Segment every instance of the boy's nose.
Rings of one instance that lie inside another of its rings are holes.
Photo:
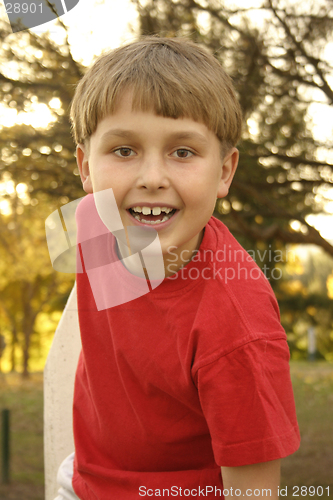
[[[151,190],[156,190],[160,188],[167,188],[170,184],[166,167],[165,163],[162,158],[153,157],[142,162],[141,166],[138,172],[137,183],[137,188],[145,188]]]

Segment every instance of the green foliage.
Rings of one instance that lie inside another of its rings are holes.
[[[8,128],[3,128],[0,138],[0,146],[2,157],[0,171],[6,172],[6,177],[14,180],[16,184],[22,183],[27,184],[31,202],[35,205],[39,202],[54,199],[60,205],[84,195],[79,177],[74,154],[74,144],[70,133],[68,112],[76,83],[83,74],[83,69],[80,64],[73,60],[69,47],[65,40],[59,46],[46,35],[38,36],[27,30],[16,34],[10,34],[9,27],[2,22],[3,29],[0,33],[2,40],[0,51],[0,101],[18,112],[31,111],[38,104],[46,104],[53,117],[53,121],[45,128],[34,128],[29,125],[18,125]]]
[[[282,322],[286,330],[290,348],[293,358],[298,359],[306,359],[308,355],[308,331],[310,326],[314,327],[316,338],[316,357],[332,361],[333,357],[333,300],[328,295],[328,277],[333,269],[333,259],[322,252],[315,249],[306,253],[301,253],[291,249],[286,263],[283,268],[282,279],[278,281],[275,290],[280,305]]]
[[[0,290],[1,332],[6,341],[6,347],[2,357],[2,369],[17,369],[27,376],[29,369],[42,368],[58,318],[50,321],[54,311],[62,311],[73,282],[73,276],[53,272],[45,238],[44,220],[58,207],[84,195],[77,170],[68,118],[68,111],[76,83],[82,75],[83,68],[72,57],[66,40],[59,46],[46,36],[39,37],[28,31],[10,35],[10,28],[0,20],[0,34],[2,41],[0,49],[0,102],[18,112],[31,111],[37,104],[44,103],[52,114],[54,120],[45,128],[34,128],[29,125],[16,125],[12,127],[2,127],[0,138],[1,160],[0,169]]]
[[[47,205],[39,204],[35,207],[28,205],[22,214],[17,214],[13,209],[17,200],[12,205],[12,213],[6,216],[2,215],[0,219],[3,223],[3,230],[1,234],[0,257],[0,304],[1,318],[0,329],[5,338],[7,347],[3,354],[2,369],[19,369],[26,377],[29,370],[29,360],[32,348],[46,343],[49,347],[50,328],[40,327],[40,316],[46,313],[50,315],[55,311],[63,310],[63,305],[73,285],[73,276],[60,274],[54,271],[51,265],[45,238],[44,221],[49,214]],[[41,359],[45,361],[45,352],[40,347]],[[56,325],[53,321],[53,332]]]

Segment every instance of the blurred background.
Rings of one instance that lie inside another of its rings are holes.
[[[240,164],[228,197],[217,202],[214,215],[222,220],[264,271],[278,298],[283,326],[287,333],[291,356],[291,368],[298,414],[303,439],[301,449],[283,462],[282,484],[288,486],[287,497],[326,498],[333,494],[333,136],[333,7],[332,0],[91,0],[81,0],[74,9],[57,20],[29,30],[12,33],[4,5],[0,3],[0,387],[0,408],[11,408],[11,483],[0,485],[0,499],[43,499],[42,416],[42,373],[56,327],[74,281],[74,275],[54,272],[49,258],[44,231],[45,219],[57,208],[84,195],[76,164],[68,117],[69,108],[76,83],[99,54],[144,34],[189,37],[213,52],[233,79],[244,113],[244,128],[240,149]],[[303,494],[292,487],[304,486]]]

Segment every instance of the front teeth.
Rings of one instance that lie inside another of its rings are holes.
[[[159,207],[153,207],[152,212],[154,216],[156,215],[160,215],[161,213],[161,208]]]
[[[172,208],[162,207],[153,207],[152,209],[149,207],[142,207],[137,206],[132,208],[132,210],[136,212],[141,213],[144,215],[150,215],[151,213],[154,215],[160,215],[161,211],[165,212],[166,214],[170,213],[173,209]]]
[[[169,215],[174,209],[166,207],[153,207],[152,209],[149,207],[141,207],[137,206],[132,208],[132,212],[137,212],[137,214],[133,214],[134,218],[138,220],[139,222],[149,224],[151,225],[158,224],[165,222],[173,215]],[[149,215],[152,214],[155,216],[159,216],[163,210],[165,214],[161,220],[151,221],[146,220],[142,217],[145,215]],[[139,215],[142,213],[142,216]]]

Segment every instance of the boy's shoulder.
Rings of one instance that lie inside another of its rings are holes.
[[[213,345],[215,354],[226,352],[253,341],[263,339],[269,340],[280,339],[286,340],[286,334],[280,322],[279,308],[276,298],[267,278],[249,254],[237,241],[231,234],[227,227],[219,220],[212,217],[206,227],[204,236],[200,250],[202,262],[199,262],[204,279],[201,287],[197,286],[200,297],[197,331],[204,331],[204,335],[200,335],[198,342],[203,348],[204,352],[209,353]]]
[[[245,309],[249,312],[254,309],[260,309],[262,313],[265,308],[273,306],[275,313],[279,316],[278,304],[269,280],[254,260],[250,254],[252,252],[245,250],[222,222],[214,217],[211,218],[205,229],[205,234],[207,234],[207,242],[203,245],[202,252],[202,259],[210,261],[211,273],[211,279],[206,281],[213,289],[222,291],[220,297],[225,299],[226,296],[231,297],[233,301],[240,308]],[[213,248],[213,252],[209,251]]]
[[[252,257],[256,252],[244,249],[241,245],[228,229],[225,224],[218,219],[212,216],[205,228],[205,233],[200,250],[200,255],[196,259],[210,262],[214,271],[214,278],[221,284],[232,286],[237,283],[246,288],[246,281],[249,286],[253,286],[258,283],[266,288],[268,292],[272,292],[268,279]]]
[[[223,222],[212,216],[205,227],[204,234],[199,250],[188,264],[178,271],[177,276],[171,277],[170,281],[174,281],[176,288],[180,280],[193,282],[197,282],[197,288],[201,289],[201,293],[215,293],[217,300],[224,301],[226,296],[235,296],[241,304],[247,296],[247,301],[254,302],[257,293],[261,294],[261,300],[265,296],[276,305],[276,298],[268,279],[252,257],[249,252],[242,247]],[[265,307],[265,302],[261,301],[261,307]]]

